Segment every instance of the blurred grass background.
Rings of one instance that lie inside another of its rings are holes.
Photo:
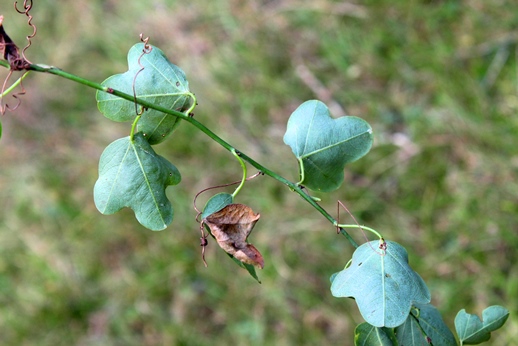
[[[113,74],[127,71],[126,54],[142,32],[186,73],[199,101],[195,117],[241,150],[293,181],[298,179],[297,163],[282,139],[289,114],[304,100],[318,98],[329,105],[334,115],[358,115],[373,124],[376,142],[370,154],[347,168],[344,186],[338,191],[321,197],[323,206],[334,214],[337,199],[342,200],[360,221],[407,247],[412,267],[428,282],[434,302],[451,328],[458,309],[478,314],[490,304],[504,305],[512,312],[506,326],[493,334],[490,345],[518,345],[518,235],[518,140],[518,4],[512,0],[314,1],[274,0],[155,1],[81,0],[63,2],[37,0],[31,13],[39,30],[27,55],[32,62],[52,65],[99,82]],[[97,112],[94,91],[57,77],[33,74],[27,78],[21,107],[1,117],[4,131],[0,146],[0,344],[11,345],[352,345],[354,326],[362,321],[352,300],[332,298],[329,289],[329,275],[342,269],[354,250],[320,215],[280,184],[265,177],[248,182],[238,199],[263,215],[249,240],[264,254],[266,267],[260,272],[261,286],[231,262],[212,240],[207,249],[208,268],[204,268],[200,255],[199,234],[191,199],[200,189],[240,179],[240,168],[234,158],[189,125],[183,123],[171,139],[156,147],[157,152],[169,158],[183,173],[182,185],[167,189],[175,209],[175,220],[167,230],[155,233],[142,228],[128,209],[112,216],[101,216],[94,207],[92,196],[100,153],[111,141],[128,134],[129,125],[112,123]],[[6,31],[20,47],[30,31],[23,16],[15,13],[9,0],[0,0]]]

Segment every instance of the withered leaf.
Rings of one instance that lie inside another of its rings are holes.
[[[0,54],[3,58],[9,62],[11,69],[17,71],[25,69],[29,67],[30,63],[22,57],[20,55],[18,47],[14,43],[4,30],[3,23],[3,16],[0,15]]]
[[[210,229],[212,234],[222,249],[233,256],[241,262],[260,267],[262,269],[264,266],[264,261],[262,255],[253,245],[246,242],[247,238],[251,232],[255,224],[260,219],[260,214],[255,214],[251,208],[242,204],[229,204],[221,210],[206,217],[203,221]]]

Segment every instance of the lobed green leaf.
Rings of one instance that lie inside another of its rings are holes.
[[[379,243],[377,240],[364,244],[356,249],[352,257],[352,262],[350,266],[332,277],[331,290],[334,297],[354,297],[361,313],[366,322],[376,327],[385,327],[394,328],[404,323],[409,314],[412,303],[428,303],[430,299],[430,292],[421,277],[409,267],[407,251],[400,245],[391,241],[386,241],[387,247],[384,255],[377,251]]]
[[[462,309],[457,315],[454,322],[457,334],[462,344],[478,344],[490,339],[492,331],[499,329],[506,321],[509,315],[509,311],[504,307],[495,305],[487,308],[482,312],[482,322],[477,315],[466,313],[465,309]]]
[[[335,190],[341,186],[344,178],[344,165],[362,157],[370,150],[373,140],[372,130],[369,124],[360,118],[350,116],[333,119],[330,115],[328,107],[322,102],[315,100],[305,102],[294,111],[290,117],[284,137],[284,142],[291,147],[294,154],[299,162],[301,179],[300,183],[313,190],[327,192]]]
[[[143,43],[133,45],[128,54],[128,61],[129,71],[112,76],[105,80],[102,85],[133,95],[133,82],[135,86],[135,92],[137,97],[162,107],[181,112],[189,109],[192,95],[189,91],[188,82],[184,72],[178,67],[170,62],[162,51],[153,45],[150,53],[142,55]],[[145,110],[138,124],[138,128],[144,135],[150,144],[156,144],[162,141],[178,126],[180,119],[155,110]],[[99,109],[104,116],[112,120],[122,122],[133,120],[136,116],[135,103],[105,92],[98,91],[96,97]],[[138,112],[143,111],[138,106]]]
[[[152,230],[163,230],[173,221],[173,209],[170,202],[166,197],[165,190],[169,185],[177,185],[182,178],[176,167],[164,158],[156,154],[151,146],[141,133],[136,133],[133,141],[128,137],[122,138],[110,144],[101,155],[99,166],[99,177],[94,188],[94,199],[97,209],[104,214],[112,214],[125,207],[130,207],[135,213],[137,220],[144,226]]]

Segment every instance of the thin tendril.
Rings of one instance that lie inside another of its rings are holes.
[[[26,91],[23,85],[23,79],[30,73],[27,71],[14,83],[10,87],[6,89],[7,82],[13,74],[13,70],[10,70],[4,81],[0,95],[0,114],[5,114],[7,110],[12,111],[16,110],[21,104],[21,100],[18,96],[23,96],[26,92]],[[8,94],[15,88],[20,84],[21,91],[16,93],[11,96],[17,100],[17,104],[13,107],[9,106],[6,102],[5,106],[3,103],[3,98]]]
[[[141,68],[137,72],[134,77],[132,85],[133,94],[134,98],[135,112],[137,116],[138,116],[142,115],[145,110],[144,106],[139,112],[138,107],[136,92],[136,81],[137,77],[145,68],[141,63],[141,59],[145,54],[149,54],[152,50],[151,44],[150,46],[148,42],[149,41],[149,37],[143,38],[142,32],[139,36],[141,41],[145,44],[144,45],[142,52],[138,59],[138,63]]]
[[[25,52],[31,45],[32,44],[31,39],[35,37],[37,30],[36,26],[32,23],[33,16],[29,13],[32,8],[33,4],[32,5],[32,0],[24,0],[23,5],[23,10],[19,10],[18,7],[18,1],[14,1],[14,7],[17,12],[21,14],[25,14],[28,18],[27,24],[33,29],[33,33],[30,35],[26,36],[27,41],[27,45],[23,48],[22,53],[22,57],[27,63],[32,64],[25,56]]]

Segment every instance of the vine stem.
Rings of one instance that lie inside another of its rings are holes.
[[[228,151],[233,152],[240,152],[239,157],[266,175],[276,180],[285,185],[291,190],[296,193],[335,226],[338,222],[324,208],[319,205],[315,199],[303,191],[299,185],[290,181],[262,165],[241,151],[235,148],[197,120],[187,114],[159,106],[131,95],[72,74],[53,66],[38,64],[30,64],[28,70],[56,75],[97,90],[111,94],[131,102],[135,102],[146,108],[152,109],[174,116],[178,117],[194,126]],[[340,233],[345,236],[350,243],[357,249],[358,245],[352,237],[346,232],[344,228],[340,227]],[[0,65],[9,68],[8,62],[4,60],[0,60]]]

